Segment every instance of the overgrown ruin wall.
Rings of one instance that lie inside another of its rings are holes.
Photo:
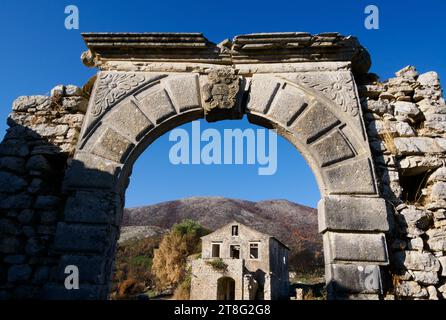
[[[419,75],[414,67],[409,66],[397,72],[395,77],[380,83],[373,74],[361,79],[357,79],[368,135],[383,196],[393,208],[395,224],[389,235],[392,281],[388,298],[407,299],[446,299],[446,169],[445,165],[446,155],[446,105],[443,98],[438,75],[434,72],[429,72]]]

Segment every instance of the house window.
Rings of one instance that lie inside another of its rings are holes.
[[[240,246],[238,245],[231,245],[230,248],[230,257],[234,259],[240,259]]]
[[[259,257],[259,244],[257,243],[250,243],[250,248],[249,253],[250,251],[250,259],[258,259]]]
[[[232,226],[232,236],[238,236],[238,227],[239,226],[236,225]]]
[[[220,257],[220,244],[218,243],[213,243],[212,246],[212,258],[216,258]]]

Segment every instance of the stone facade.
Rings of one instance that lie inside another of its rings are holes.
[[[226,278],[234,279],[234,294],[232,299],[241,300],[266,299],[287,299],[289,294],[288,253],[289,249],[275,238],[257,231],[237,222],[233,221],[210,234],[202,237],[202,251],[201,258],[192,262],[191,291],[191,299],[198,300],[215,300],[222,296],[218,286],[219,279]],[[213,267],[211,263],[221,263],[221,268]],[[232,248],[238,248],[236,256],[231,252]],[[235,233],[232,229],[237,228]]]
[[[355,38],[332,33],[314,35],[293,32],[286,33],[242,35],[215,45],[199,34],[83,34],[89,51],[82,56],[84,63],[100,70],[84,90],[71,86],[54,88],[51,96],[21,97],[15,101],[8,122],[10,128],[0,147],[0,298],[85,299],[105,299],[108,295],[109,285],[125,194],[134,161],[159,136],[180,125],[201,118],[211,121],[239,118],[246,115],[250,122],[276,130],[300,151],[315,174],[322,196],[318,206],[320,231],[323,235],[327,285],[331,299],[360,298],[445,298],[445,222],[446,180],[444,172],[446,108],[436,73],[419,74],[412,68],[403,69],[393,78],[381,83],[368,72],[371,57]],[[80,290],[66,290],[64,269],[69,265],[78,266],[80,273]]]

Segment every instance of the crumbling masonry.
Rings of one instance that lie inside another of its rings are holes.
[[[436,73],[430,72],[419,75],[412,66],[397,72],[396,77],[380,83],[369,71],[370,57],[355,38],[332,33],[313,35],[305,33],[286,33],[242,35],[215,45],[199,34],[100,34],[83,34],[89,50],[81,57],[85,64],[100,69],[99,73],[84,88],[57,86],[49,96],[18,97],[8,120],[9,129],[0,147],[0,298],[79,299],[107,299],[125,192],[134,160],[160,135],[184,123],[205,117],[208,121],[246,117],[252,123],[275,129],[300,151],[315,174],[322,196],[318,207],[319,229],[323,235],[327,285],[331,299],[446,299],[446,186],[446,107]],[[68,290],[64,287],[65,267],[76,264],[80,272],[80,290]]]

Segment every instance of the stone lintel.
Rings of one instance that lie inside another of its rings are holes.
[[[232,65],[237,64],[268,63],[294,63],[317,62],[350,62],[355,73],[366,73],[371,65],[370,57],[366,50],[361,46],[356,38],[351,36],[343,36],[338,33],[325,33],[313,35],[302,32],[288,32],[286,33],[264,33],[241,35],[236,36],[232,41],[226,40],[218,45],[211,42],[200,33],[83,33],[82,35],[89,50],[83,54],[82,59],[87,66],[95,66],[101,68],[111,61],[154,62],[190,62]]]

